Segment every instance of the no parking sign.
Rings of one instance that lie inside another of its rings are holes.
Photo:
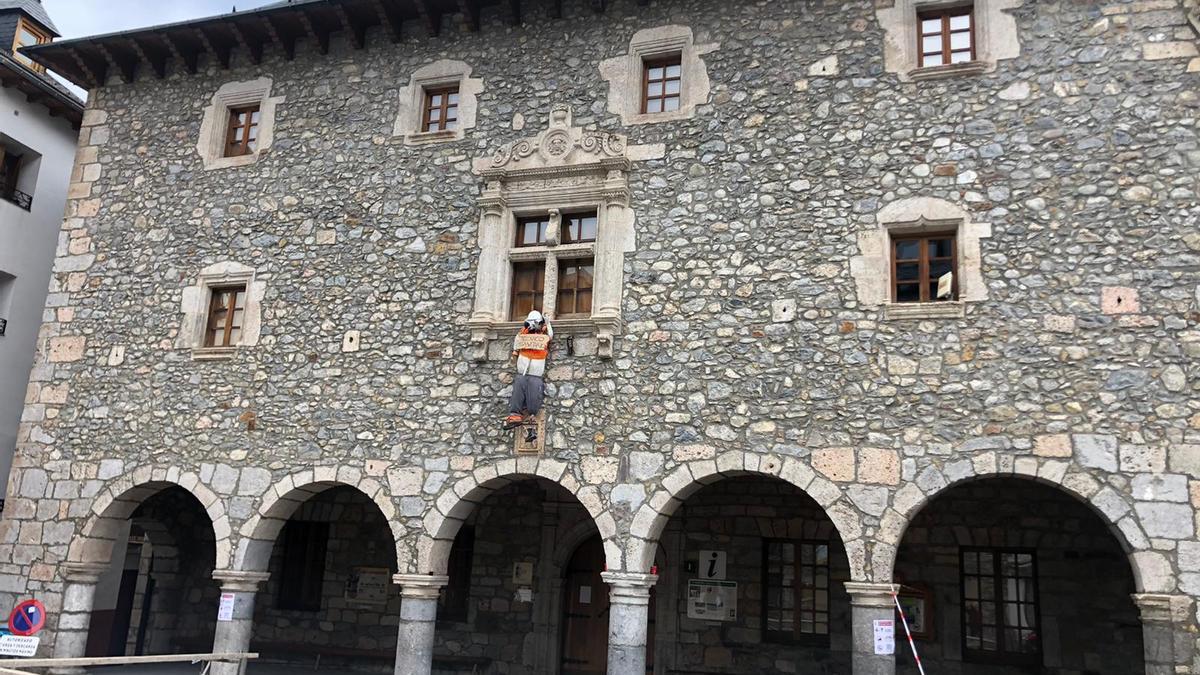
[[[8,656],[29,657],[35,656],[41,639],[34,635],[44,627],[46,618],[46,611],[44,605],[38,600],[31,599],[20,602],[11,613],[8,622],[8,632],[0,636],[0,655]]]
[[[44,627],[46,619],[46,613],[44,605],[39,600],[32,599],[21,602],[15,607],[10,616],[8,622],[9,629],[13,635],[22,636],[31,636],[36,634]]]

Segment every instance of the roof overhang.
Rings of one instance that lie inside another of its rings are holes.
[[[37,103],[46,107],[51,117],[63,117],[77,130],[81,125],[84,103],[60,85],[49,80],[49,76],[34,71],[19,62],[6,53],[0,51],[0,85],[6,88],[12,88],[22,92],[31,103]]]
[[[395,43],[415,34],[439,36],[445,17],[460,14],[470,31],[479,31],[484,8],[497,8],[511,25],[521,25],[523,0],[292,0],[255,9],[189,21],[26,47],[20,50],[36,62],[86,88],[100,87],[115,73],[127,84],[149,72],[162,79],[173,68],[181,67],[194,74],[207,59],[228,70],[235,51],[258,65],[267,49],[278,49],[288,61],[295,57],[298,43],[327,54],[332,33],[345,33],[356,48],[366,48],[368,31]],[[552,17],[562,18],[564,0],[524,0],[544,7]],[[595,13],[604,11],[607,0],[588,0]],[[650,0],[637,0],[641,6]]]

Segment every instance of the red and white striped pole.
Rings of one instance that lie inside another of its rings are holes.
[[[921,661],[918,653],[903,609],[898,600],[898,591],[893,591],[893,599],[901,619],[907,638],[910,648],[919,671],[920,675],[925,675]]]

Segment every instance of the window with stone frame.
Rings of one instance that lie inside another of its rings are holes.
[[[469,606],[475,535],[474,525],[464,524],[460,528],[456,536],[449,555],[447,572],[448,580],[439,597],[439,605],[437,616],[439,620],[458,622],[469,621]]]
[[[974,19],[973,6],[969,5],[918,12],[918,51],[920,67],[928,67],[971,62],[976,59]]]
[[[921,303],[957,300],[957,254],[955,236],[951,233],[892,235],[892,303]]]
[[[764,539],[762,626],[764,640],[774,642],[804,642],[822,644],[828,644],[830,629],[830,567],[828,542],[822,541]]]
[[[246,304],[246,285],[213,287],[207,315],[208,317],[205,332],[204,347],[235,347],[241,340]]]
[[[961,613],[964,659],[974,662],[1031,665],[1040,665],[1042,661],[1042,642],[1038,590],[1036,552],[1030,549],[986,548],[965,547],[960,549]]]
[[[330,525],[324,522],[289,520],[285,525],[282,532],[283,547],[282,568],[279,585],[278,609],[302,611],[320,611],[322,603]]]
[[[457,126],[458,120],[459,94],[459,84],[425,89],[422,117],[421,131],[425,132],[444,131],[454,130]]]
[[[903,82],[970,76],[995,71],[1000,60],[1017,58],[1021,55],[1020,34],[1015,14],[1011,10],[1021,6],[1025,0],[889,0],[875,4],[876,19],[884,34],[883,46],[884,70],[897,75]]]
[[[276,109],[285,99],[271,96],[272,79],[264,77],[253,80],[226,83],[219,88],[204,111],[196,148],[206,170],[233,168],[253,164],[269,150],[273,143]]]
[[[537,310],[553,318],[585,318],[591,315],[595,267],[594,250],[599,224],[597,210],[584,210],[561,214],[556,209],[544,214],[517,216],[512,253],[512,271],[508,317],[513,321],[521,321],[531,310]]]

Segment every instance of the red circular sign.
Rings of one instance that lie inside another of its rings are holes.
[[[37,633],[44,627],[46,619],[46,613],[44,605],[39,600],[31,599],[20,602],[14,609],[9,618],[8,625],[12,634],[20,636],[31,636]]]

